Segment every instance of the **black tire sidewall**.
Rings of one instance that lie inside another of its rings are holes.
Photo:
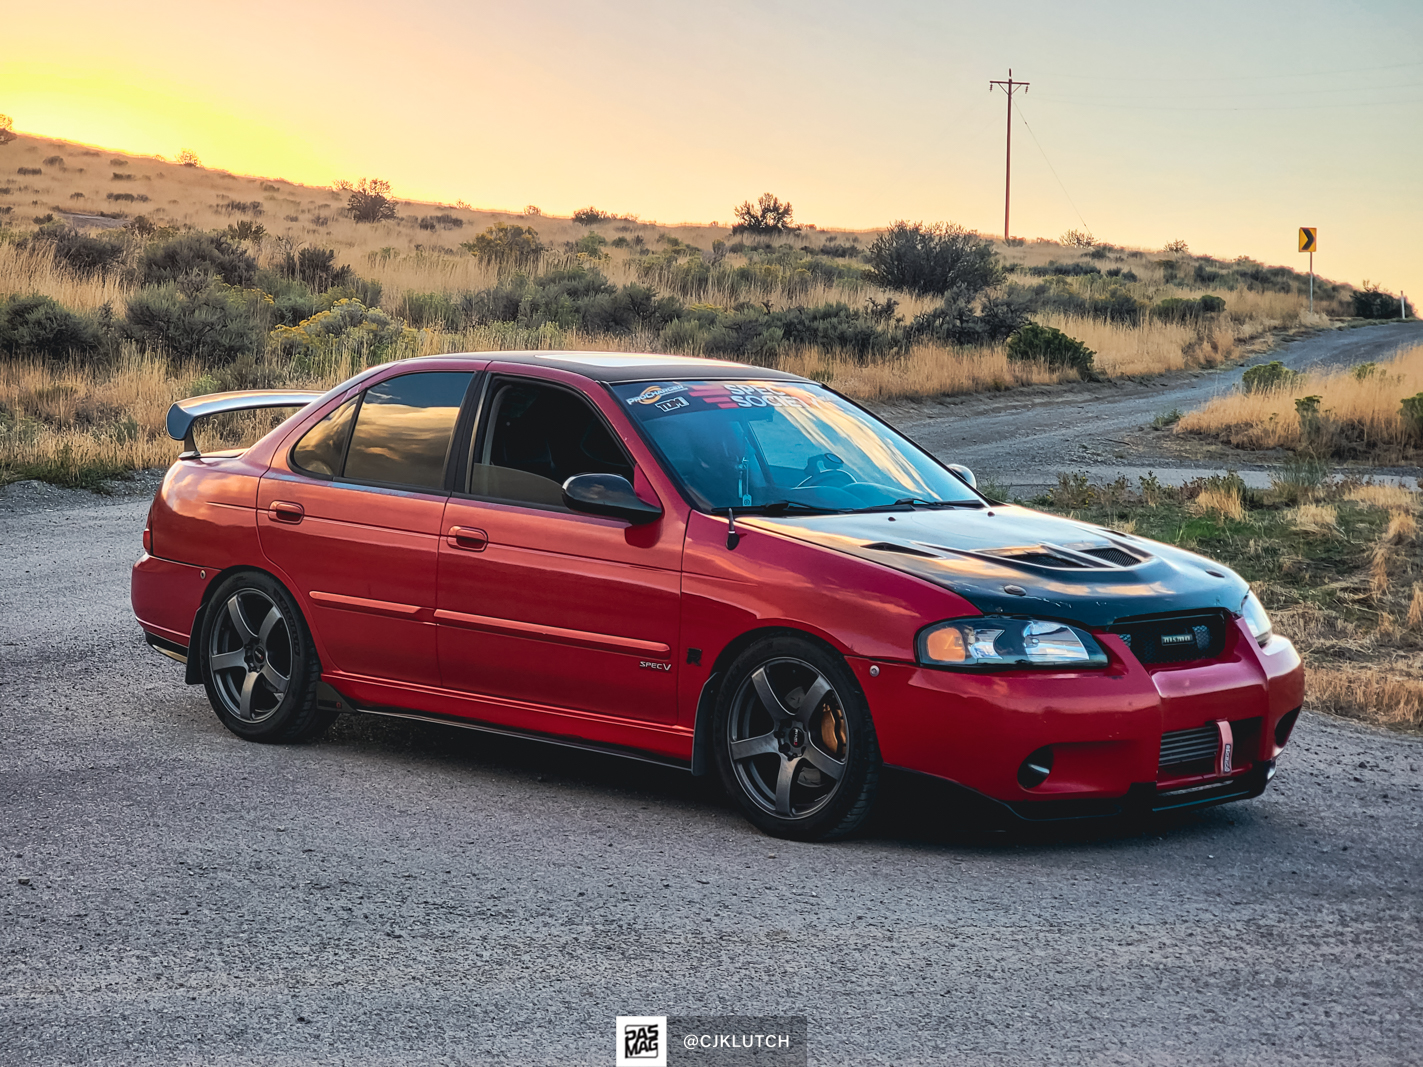
[[[844,837],[855,830],[867,815],[877,790],[881,760],[871,713],[863,693],[852,671],[838,653],[814,640],[794,635],[778,635],[757,641],[735,658],[718,690],[712,731],[714,757],[725,791],[733,798],[749,821],[771,836],[810,841]],[[801,659],[817,669],[829,680],[839,696],[850,734],[846,776],[829,804],[819,812],[802,819],[784,819],[768,812],[747,795],[731,764],[728,737],[733,702],[743,683],[755,669],[766,661],[781,658]]]
[[[221,582],[211,595],[201,628],[197,652],[201,657],[201,674],[208,699],[219,719],[233,734],[248,740],[275,743],[303,739],[313,725],[311,714],[315,706],[315,692],[320,673],[309,630],[292,596],[280,582],[261,571],[247,571],[232,575]],[[291,679],[284,697],[275,713],[258,723],[246,722],[230,714],[219,697],[209,665],[209,652],[213,628],[229,598],[243,589],[257,590],[270,598],[283,614],[293,645]]]

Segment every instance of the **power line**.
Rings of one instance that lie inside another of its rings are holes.
[[[1345,108],[1356,109],[1423,104],[1423,98],[1411,100],[1392,100],[1360,101],[1331,104],[1316,104],[1254,107],[1250,106],[1205,106],[1201,107],[1154,104],[1109,104],[1065,97],[1048,97],[1045,102],[1063,104],[1067,106],[1119,110],[1142,110],[1196,112],[1253,112],[1308,111]]]
[[[1090,234],[1092,230],[1085,220],[1056,171],[1041,144],[1022,112],[1020,103],[1019,110],[1019,117],[1042,155],[1046,163],[1073,210],[1077,215],[1085,230]]]
[[[1135,82],[1155,82],[1164,83],[1238,81],[1289,78],[1311,78],[1337,74],[1366,73],[1423,66],[1423,61],[1411,61],[1403,63],[1307,72],[1295,72],[1271,74],[1175,77],[1157,78],[1133,78]],[[1085,75],[1062,72],[1047,72],[1053,77],[1080,80],[1119,81],[1119,75]]]

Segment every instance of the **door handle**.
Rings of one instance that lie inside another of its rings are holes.
[[[488,544],[488,536],[486,532],[480,529],[458,526],[450,527],[446,540],[447,545],[453,548],[477,552],[484,551]]]
[[[268,512],[269,518],[275,521],[290,524],[298,524],[304,519],[304,507],[298,503],[282,501],[274,501],[269,505]]]

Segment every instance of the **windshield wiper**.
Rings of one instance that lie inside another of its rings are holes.
[[[797,501],[782,500],[767,503],[737,506],[726,509],[716,509],[745,514],[749,513],[775,516],[791,511],[821,514],[840,513],[847,509],[828,508],[812,505]]]
[[[937,508],[944,507],[980,508],[984,507],[983,502],[976,500],[931,500],[915,497],[905,497],[888,504],[877,505],[856,509],[854,513],[860,513],[878,511],[891,508],[904,507],[914,508],[918,507]]]

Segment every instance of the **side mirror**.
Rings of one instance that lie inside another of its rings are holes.
[[[974,473],[966,466],[959,464],[949,464],[947,469],[966,484],[972,488],[977,488],[977,482]]]
[[[662,508],[643,501],[637,496],[631,483],[624,477],[612,474],[592,473],[573,476],[566,480],[562,489],[563,503],[572,510],[622,519],[634,525],[641,525],[655,521],[662,516]]]

